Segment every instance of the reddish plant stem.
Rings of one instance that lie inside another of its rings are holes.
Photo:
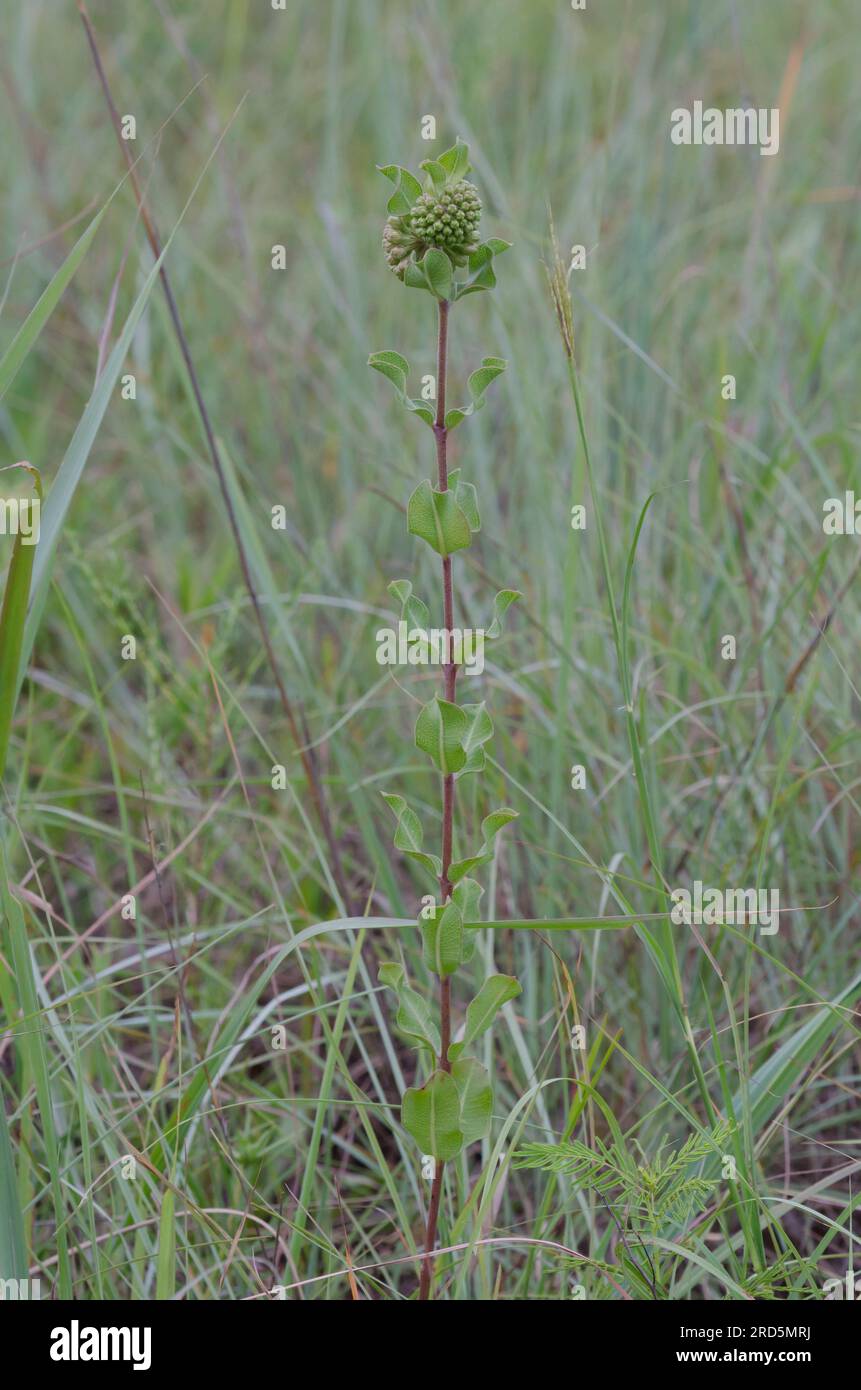
[[[433,430],[435,435],[439,491],[446,491],[448,486],[447,447],[447,429],[445,424],[449,302],[439,301],[436,386],[437,390],[437,407]],[[454,802],[454,774],[443,775],[443,809],[441,871],[439,879],[442,904],[450,898],[452,889],[448,875],[452,857]],[[451,979],[447,976],[440,980],[440,1031],[441,1043],[439,1067],[448,1073],[452,1068],[447,1056],[451,1034]],[[426,1256],[431,1256],[435,1246],[443,1177],[444,1163],[437,1159],[431,1193],[426,1232],[425,1249]],[[453,593],[451,557],[446,555],[442,560],[444,615],[444,626],[450,634],[454,624]],[[429,1300],[434,1263],[432,1257],[422,1260],[419,1289],[419,1301]],[[451,661],[443,667],[445,700],[455,702],[457,665]]]

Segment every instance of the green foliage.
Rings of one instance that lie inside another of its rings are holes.
[[[447,428],[453,429],[465,419],[472,415],[483,406],[486,392],[491,383],[506,370],[507,363],[504,359],[496,357],[487,357],[483,359],[481,367],[470,375],[467,385],[471,400],[469,405],[447,411],[445,421]]]
[[[433,488],[430,480],[423,480],[409,498],[407,514],[409,532],[426,541],[440,556],[445,557],[456,551],[471,546],[472,533],[468,518],[461,506],[456,493],[450,489],[442,491]]]
[[[421,1088],[409,1088],[404,1094],[402,1101],[402,1119],[404,1126],[416,1141],[423,1153],[431,1155],[442,1163],[456,1156],[463,1149],[464,1133],[460,1126],[460,1097],[456,1083],[446,1071],[437,1068]]]
[[[458,771],[460,776],[484,770],[486,760],[484,746],[492,737],[493,733],[492,721],[486,710],[484,702],[466,704],[461,707],[468,720],[460,744],[465,755],[465,762]]]
[[[475,854],[454,862],[450,866],[449,875],[453,883],[476,867],[489,861],[493,854],[492,841],[503,827],[517,817],[517,813],[508,808],[502,808],[487,815],[482,822],[483,843]]]
[[[478,506],[477,490],[474,485],[461,480],[461,469],[456,469],[449,472],[448,483],[448,490],[453,493],[458,506],[466,518],[471,533],[477,533],[481,528],[480,516]]]
[[[437,162],[443,169],[448,177],[454,182],[462,180],[470,170],[468,145],[458,137],[454,146],[440,155]]]
[[[438,299],[447,301],[451,298],[453,282],[452,264],[446,252],[431,247],[426,253],[421,263],[421,267],[428,287]]]
[[[415,728],[415,742],[417,747],[429,756],[444,776],[455,773],[465,766],[468,757],[463,742],[469,736],[470,720],[466,710],[436,695],[421,709]]]
[[[464,1058],[452,1063],[451,1074],[457,1088],[460,1109],[459,1125],[464,1137],[464,1143],[468,1144],[485,1137],[489,1131],[492,1118],[493,1094],[487,1069],[474,1058]]]
[[[432,428],[434,421],[434,413],[427,402],[409,397],[406,388],[410,368],[407,359],[395,351],[382,351],[369,355],[368,365],[385,377],[391,382],[402,405],[415,414]]]
[[[421,1045],[428,1047],[435,1057],[439,1055],[441,1044],[439,1031],[431,1016],[431,1007],[428,1001],[406,983],[406,972],[399,963],[384,963],[379,967],[378,976],[381,983],[393,990],[397,997],[399,1006],[396,1018],[396,1025],[405,1036]]]
[[[399,580],[389,582],[388,590],[398,601],[401,605],[401,617],[412,627],[425,630],[430,626],[430,613],[427,605],[414,594],[412,585],[409,581]]]
[[[423,838],[423,830],[418,816],[408,805],[404,798],[396,794],[382,793],[384,799],[397,817],[398,823],[394,838],[394,846],[401,852],[413,858],[438,878],[441,870],[441,861],[437,856],[424,852],[422,848]]]
[[[422,929],[425,963],[431,971],[442,978],[454,973],[463,962],[464,938],[463,916],[458,903],[451,898],[433,917],[422,922]]]
[[[407,170],[395,164],[386,166],[377,166],[380,172],[395,185],[395,191],[388,200],[387,209],[390,214],[397,214],[408,213],[422,191],[421,183]]]
[[[652,1160],[631,1151],[617,1131],[609,1144],[596,1135],[593,1148],[574,1137],[561,1144],[525,1143],[516,1151],[513,1162],[515,1169],[537,1169],[557,1174],[582,1189],[593,1190],[627,1230],[626,1250],[649,1249],[648,1259],[633,1261],[627,1254],[620,1256],[620,1264],[640,1296],[654,1296],[656,1289],[663,1296],[661,1277],[662,1267],[654,1241],[674,1239],[715,1196],[718,1181],[703,1171],[704,1164],[723,1154],[735,1125],[721,1120],[708,1132],[692,1132],[679,1148],[665,1152],[663,1144]],[[645,1236],[650,1238],[648,1247],[641,1246]]]
[[[469,294],[494,289],[497,283],[494,267],[494,258],[510,248],[510,243],[497,239],[492,239],[487,242],[481,243],[468,259],[468,272],[465,278],[457,283],[455,297],[459,299]]]
[[[485,981],[476,997],[472,1000],[467,1009],[465,1031],[462,1041],[450,1046],[448,1053],[450,1061],[459,1058],[468,1046],[491,1026],[497,1014],[503,1005],[521,993],[521,986],[514,977],[505,975],[492,975]]]
[[[485,630],[485,639],[494,640],[501,637],[503,629],[503,619],[510,606],[522,596],[520,591],[509,589],[498,591],[494,599],[492,620]]]

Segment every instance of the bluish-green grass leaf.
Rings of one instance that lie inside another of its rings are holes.
[[[96,214],[52,278],[35,305],[19,329],[0,361],[0,400],[4,396],[79,267],[91,245],[109,204],[110,198],[103,208]]]
[[[0,780],[4,777],[10,736],[19,687],[18,683],[28,606],[37,545],[19,530],[14,543],[12,556],[9,564],[0,615]],[[39,472],[26,462],[16,466],[26,468],[34,477],[38,500],[41,505],[41,485]]]

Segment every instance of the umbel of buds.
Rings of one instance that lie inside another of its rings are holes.
[[[390,268],[402,279],[412,253],[419,258],[431,247],[445,251],[457,268],[465,265],[468,256],[479,248],[478,231],[481,213],[481,202],[475,187],[464,178],[438,194],[434,191],[423,192],[406,216],[389,216],[383,232],[383,245]]]
[[[382,241],[384,252],[390,269],[402,280],[414,252],[421,250],[421,245],[411,227],[411,215],[401,216],[389,216],[383,228]]]
[[[496,283],[491,259],[508,245],[495,239],[485,244],[478,241],[482,204],[476,188],[465,176],[470,169],[467,145],[459,141],[436,159],[423,161],[424,185],[410,171],[395,165],[379,167],[396,187],[388,203],[388,217],[382,232],[382,245],[389,268],[409,287],[429,289],[439,297],[456,298],[469,289],[490,289]],[[437,285],[428,281],[426,259],[428,252],[441,252],[447,257],[451,271],[469,268],[470,278],[458,284],[455,293],[439,296]]]

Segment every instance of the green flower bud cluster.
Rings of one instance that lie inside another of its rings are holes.
[[[400,216],[394,215],[389,216],[383,228],[382,239],[383,250],[390,269],[402,280],[413,253],[423,254],[424,248],[411,229],[410,214]]]
[[[466,180],[460,180],[439,192],[425,192],[417,199],[408,212],[389,216],[383,230],[382,239],[384,253],[390,269],[402,280],[413,255],[419,261],[430,247],[444,250],[455,266],[462,266],[479,245],[478,233],[482,204],[476,188]]]
[[[428,246],[445,250],[456,264],[462,264],[467,256],[476,250],[478,245],[478,231],[482,207],[480,198],[474,185],[464,179],[438,193],[424,193],[413,206],[410,215],[411,226],[417,238]]]

